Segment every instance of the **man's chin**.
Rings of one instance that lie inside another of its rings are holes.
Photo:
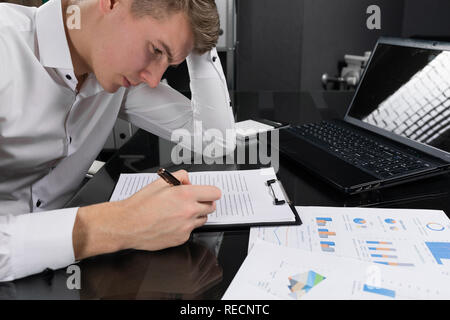
[[[112,93],[116,93],[121,87],[120,85],[114,84],[104,84],[100,83],[100,84],[105,91],[112,94]]]
[[[121,87],[122,86],[116,86],[110,89],[105,89],[105,91],[112,94],[117,92]]]

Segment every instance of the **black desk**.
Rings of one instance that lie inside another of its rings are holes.
[[[129,250],[87,259],[80,262],[81,276],[81,290],[68,290],[66,283],[69,276],[64,269],[49,274],[33,276],[0,286],[0,293],[4,298],[33,299],[208,299],[220,299],[247,255],[248,230],[219,233],[194,233],[189,242],[182,246],[157,252],[148,252]],[[304,170],[285,159],[280,158],[279,176],[289,196],[296,206],[359,206],[438,209],[450,214],[450,176],[437,177],[405,185],[359,195],[349,196],[342,194]],[[68,207],[89,205],[109,200],[120,173],[156,172],[160,165],[173,170],[183,168],[189,171],[228,170],[259,168],[259,165],[238,164],[222,165],[188,165],[174,166],[159,163],[158,138],[140,130],[75,196],[67,205]],[[283,92],[265,92],[261,93],[234,93],[238,121],[259,117],[294,123],[305,123],[342,116],[351,97],[351,93],[331,92],[297,93]]]

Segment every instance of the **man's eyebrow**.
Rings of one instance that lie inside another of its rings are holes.
[[[159,41],[159,42],[162,46],[167,54],[169,61],[169,63],[173,63],[173,55],[170,49],[163,41]]]

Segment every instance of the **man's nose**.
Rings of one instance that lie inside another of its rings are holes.
[[[151,88],[155,88],[158,86],[165,71],[165,68],[162,66],[155,66],[151,68],[148,68],[140,73],[141,80],[147,83]]]

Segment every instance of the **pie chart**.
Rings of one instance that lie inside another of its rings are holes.
[[[426,225],[428,229],[429,229],[433,231],[442,231],[446,228],[445,227],[438,223],[432,223],[434,222],[430,223],[429,223]]]

